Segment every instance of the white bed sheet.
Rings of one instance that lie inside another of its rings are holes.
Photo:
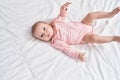
[[[120,43],[113,42],[104,44],[84,44],[75,46],[73,45],[71,46],[81,51],[85,51],[87,53],[88,57],[88,61],[84,63],[74,60],[63,54],[64,53],[51,47],[49,43],[45,43],[35,39],[31,36],[31,26],[37,21],[41,20],[45,21],[49,21],[56,17],[59,12],[59,10],[60,6],[66,2],[68,1],[66,0],[0,0],[0,80],[120,80]],[[69,6],[68,16],[68,20],[71,21],[80,21],[88,12],[97,11],[110,11],[115,8],[115,7],[120,6],[120,0],[67,0],[73,3]],[[120,13],[113,18],[109,19],[104,19],[98,20],[94,22],[94,32],[98,34],[105,35],[120,35]]]

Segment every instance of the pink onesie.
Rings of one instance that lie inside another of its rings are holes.
[[[75,50],[71,47],[70,46],[70,45],[74,45],[79,44],[83,42],[83,36],[84,38],[85,34],[90,33],[92,33],[92,26],[88,25],[78,22],[65,22],[65,18],[67,14],[67,8],[65,9],[64,10],[61,6],[60,13],[57,18],[54,19],[51,24],[57,29],[57,34],[52,38],[51,43],[52,46],[64,52],[69,56],[73,58],[78,59],[79,54],[80,52],[76,50]]]

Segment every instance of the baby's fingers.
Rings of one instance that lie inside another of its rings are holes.
[[[71,4],[71,2],[66,2],[65,5],[67,5]]]
[[[80,60],[83,62],[87,61],[87,58],[86,57],[82,57]]]
[[[71,4],[71,2],[67,2],[63,5],[67,7]]]
[[[87,53],[81,53],[80,56],[80,60],[83,62],[87,61],[86,54]]]

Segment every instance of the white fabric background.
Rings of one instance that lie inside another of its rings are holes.
[[[51,47],[49,43],[45,43],[41,41],[34,39],[31,35],[31,26],[37,21],[50,21],[58,15],[60,6],[66,2],[68,1],[72,2],[72,3],[69,8],[68,13],[68,20],[71,21],[81,21],[86,14],[90,12],[97,11],[110,11],[114,9],[115,7],[120,6],[120,0],[0,0],[0,80],[120,80],[120,43],[113,42],[104,44],[83,44],[75,46],[73,44],[72,46],[77,49],[81,51],[83,51],[87,53],[88,61],[84,63],[74,60],[63,54],[64,53]],[[98,20],[94,22],[94,32],[98,34],[105,35],[119,35],[120,37],[120,13],[113,18],[109,19],[104,19]]]

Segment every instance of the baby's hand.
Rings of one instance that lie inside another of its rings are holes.
[[[80,53],[79,55],[79,59],[83,62],[84,62],[88,59],[84,56],[86,56],[86,53]]]
[[[70,2],[65,2],[67,3],[63,4],[61,8],[67,10],[67,7],[72,3]]]

